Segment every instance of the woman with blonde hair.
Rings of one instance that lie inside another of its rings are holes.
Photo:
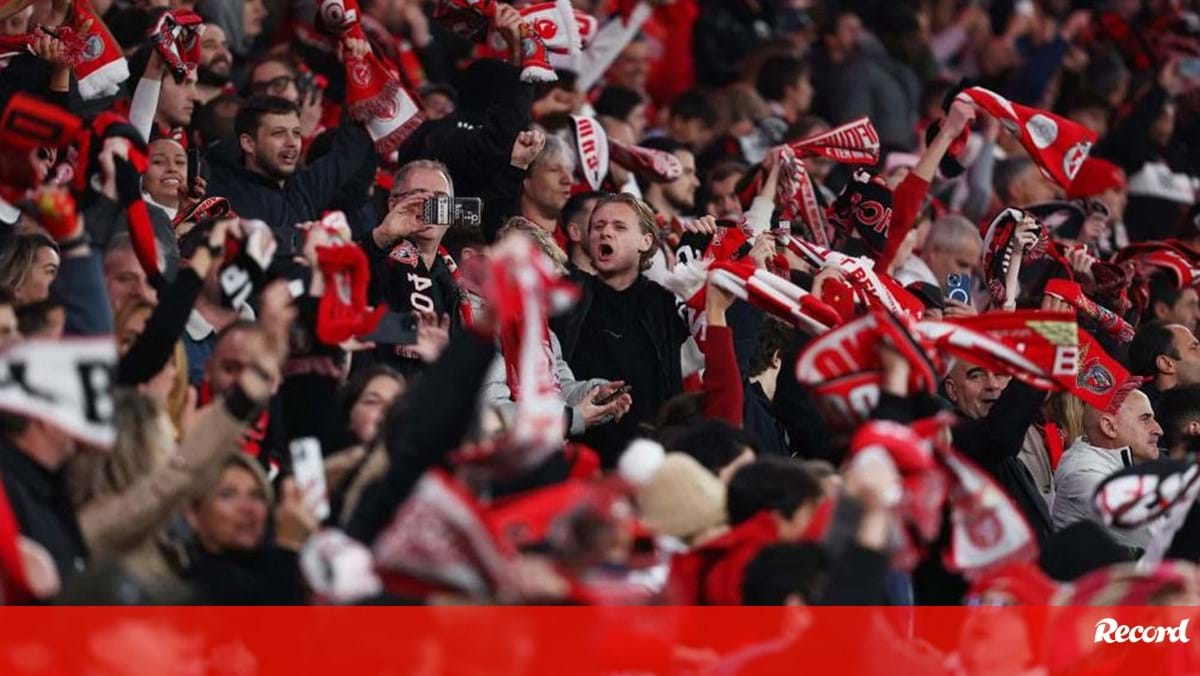
[[[181,439],[195,414],[196,404],[196,391],[189,386],[187,379],[187,360],[182,340],[176,340],[166,361],[158,372],[143,382],[137,384],[138,391],[151,397],[165,410],[173,427],[175,440]],[[114,323],[119,355],[124,358],[128,355],[155,310],[155,306],[145,301],[136,300],[125,304],[117,311]]]

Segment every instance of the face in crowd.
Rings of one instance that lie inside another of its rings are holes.
[[[247,134],[243,134],[240,140],[242,149],[249,155],[254,167],[267,176],[281,180],[286,179],[296,172],[301,158],[302,142],[302,133],[299,115],[293,112],[284,113],[267,113],[262,116],[253,139]]]
[[[600,276],[625,273],[638,270],[640,266],[641,256],[653,246],[653,236],[643,231],[639,224],[638,214],[631,206],[621,203],[606,203],[598,205],[593,211],[589,229],[589,249],[594,266]]]

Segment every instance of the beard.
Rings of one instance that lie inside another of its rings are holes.
[[[293,175],[297,167],[282,168],[275,160],[274,156],[266,154],[260,150],[255,157],[258,168],[271,178],[278,180],[285,180]]]
[[[231,81],[232,65],[225,62],[221,63],[227,63],[223,73],[214,70],[213,64],[200,64],[197,68],[197,80],[200,85],[215,87],[223,87]]]

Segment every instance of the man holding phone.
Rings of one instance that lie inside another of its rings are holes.
[[[385,301],[394,313],[414,313],[425,321],[441,325],[443,316],[448,316],[451,323],[458,323],[461,319],[457,310],[461,294],[455,275],[454,262],[440,244],[451,225],[426,223],[425,202],[439,195],[454,196],[453,182],[445,165],[432,160],[415,160],[401,167],[395,175],[388,201],[389,210],[379,225],[360,239],[359,243],[366,253],[371,266],[369,301],[374,305]],[[408,375],[421,370],[423,363],[410,347],[403,345],[379,345],[375,356]]]

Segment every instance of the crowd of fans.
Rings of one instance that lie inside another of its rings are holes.
[[[727,604],[1200,603],[1200,472],[1195,456],[1200,434],[1200,17],[1185,0],[567,0],[505,3],[491,0],[0,0],[0,552],[6,602],[284,604],[323,603]]]

